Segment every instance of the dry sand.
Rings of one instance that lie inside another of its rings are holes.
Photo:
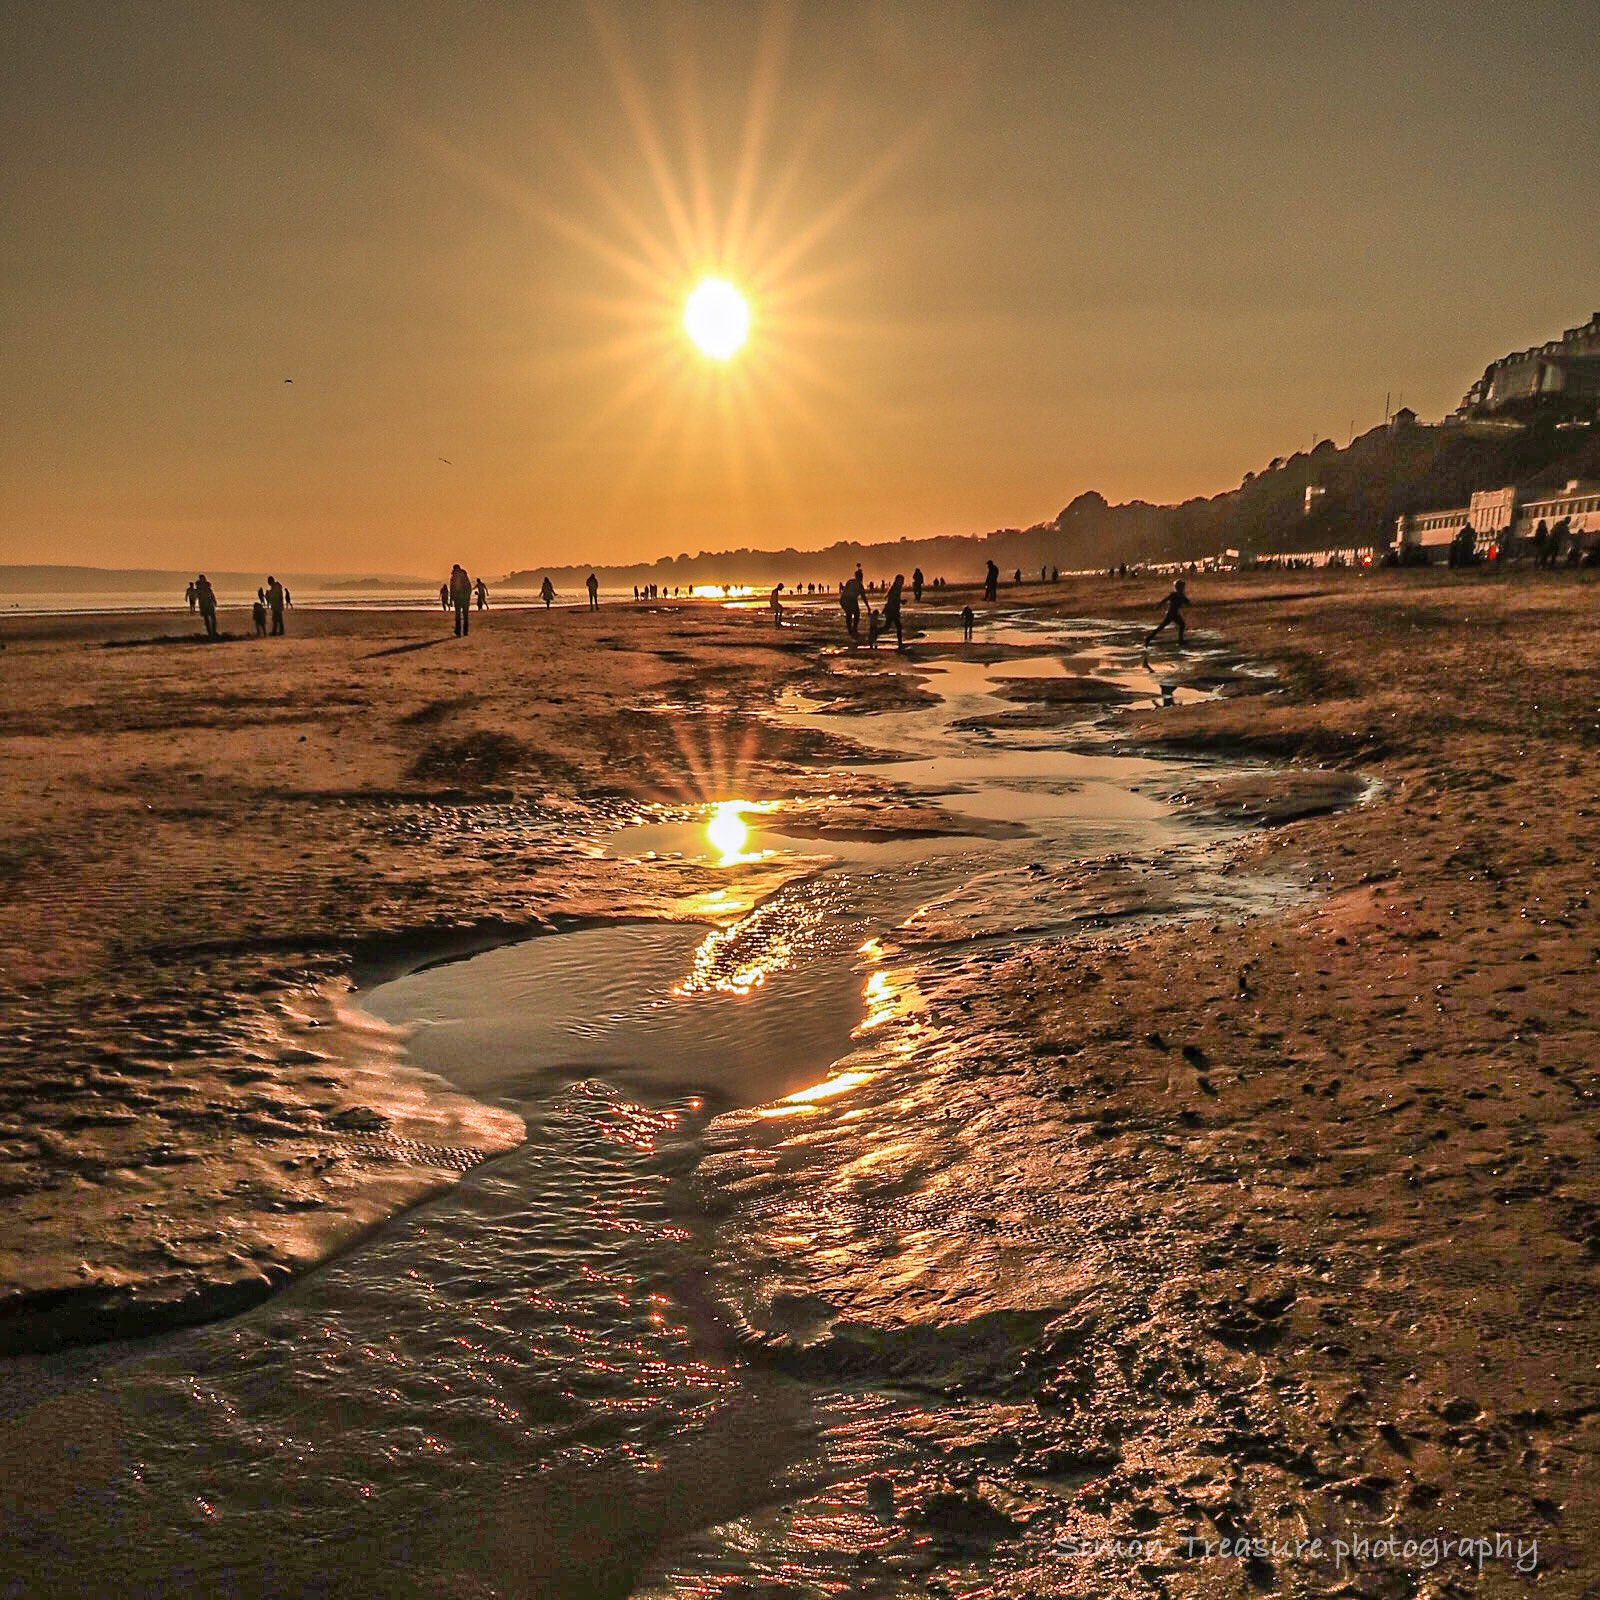
[[[1000,1366],[959,1353],[951,1398],[994,1402],[970,1459],[1074,1495],[1086,1527],[1270,1534],[1383,1524],[1538,1536],[1545,1592],[1592,1595],[1600,1437],[1595,923],[1600,656],[1590,575],[1379,573],[1198,579],[1193,627],[1279,672],[1278,691],[1115,716],[1125,742],[1300,763],[1336,774],[1295,787],[1196,786],[1192,806],[1262,821],[1239,859],[1298,874],[1314,893],[1288,912],[976,956],[929,997],[945,1043],[929,1074],[948,1135],[937,1172],[851,1174],[851,1197],[985,1195],[993,1240],[954,1224],[891,1278],[866,1248],[797,1260],[780,1227],[708,1164],[707,1194],[744,1219],[729,1257],[803,1286],[834,1335],[800,1348],[749,1302],[752,1340],[772,1357],[891,1376],[906,1330],[1008,1315]],[[754,616],[702,609],[488,614],[461,644],[438,614],[297,613],[288,640],[195,645],[188,617],[10,624],[5,628],[0,938],[0,1329],[12,1349],[201,1315],[237,1304],[518,1135],[510,1120],[406,1071],[389,1042],[349,1028],[336,1002],[358,969],[620,909],[672,914],[585,849],[597,821],[627,819],[643,801],[779,793],[820,749],[758,717],[782,683],[818,684],[821,617],[779,634]],[[1068,615],[1153,616],[1156,584],[1099,580],[1020,595]],[[826,680],[855,703],[912,703],[904,662],[880,654]],[[1131,1592],[1220,1592],[1241,1582],[1239,1563],[1154,1563]],[[1413,1595],[1420,1580],[1382,1562],[1337,1577],[1347,1593]],[[1087,708],[1023,700],[1031,725],[1071,725]],[[814,1182],[839,1188],[853,1157],[842,1144]],[[1459,1566],[1423,1580],[1420,1592],[1468,1592]],[[1358,780],[1380,785],[1360,809],[1331,812]],[[857,1142],[878,1112],[871,1085],[855,1104]],[[1288,1582],[1272,1560],[1244,1574],[1265,1589]]]

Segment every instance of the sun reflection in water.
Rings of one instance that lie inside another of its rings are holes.
[[[730,800],[714,804],[706,826],[707,839],[720,858],[720,864],[726,864],[736,860],[744,854],[749,837],[749,826],[744,818],[742,802]]]
[[[769,976],[792,965],[810,947],[824,926],[827,909],[816,905],[798,905],[791,901],[776,900],[760,907],[731,927],[710,931],[695,951],[689,975],[672,992],[678,997],[713,991],[746,996],[761,986]]]

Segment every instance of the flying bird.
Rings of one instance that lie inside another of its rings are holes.
[[[446,465],[453,465],[453,463],[447,458],[441,456],[436,459]]]
[[[294,380],[291,378],[287,377],[282,381],[286,384],[292,384]]]

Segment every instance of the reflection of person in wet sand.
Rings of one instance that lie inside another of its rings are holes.
[[[962,608],[961,615],[963,642],[971,642],[973,638],[975,615],[972,605],[968,604]]]
[[[1185,633],[1185,623],[1182,611],[1190,602],[1186,592],[1185,581],[1181,578],[1175,581],[1173,589],[1164,600],[1165,610],[1160,620],[1147,636],[1144,642],[1146,649],[1169,624],[1176,626],[1178,650],[1183,648]]]
[[[543,580],[540,590],[540,594],[546,609],[550,608],[556,593],[553,583],[547,575]]]

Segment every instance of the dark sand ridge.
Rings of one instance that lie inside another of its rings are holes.
[[[803,1320],[823,1371],[845,1359],[829,1327],[852,1323],[855,1371],[892,1370],[870,1332],[938,1325],[940,1304],[1023,1314],[958,1375],[974,1405],[960,1462],[1014,1462],[1061,1488],[1089,1521],[1260,1530],[1285,1503],[1311,1524],[1398,1512],[1462,1530],[1543,1527],[1547,1561],[1594,1552],[1593,1506],[1575,1489],[1595,1467],[1593,980],[1594,589],[1581,581],[1399,575],[1243,579],[1197,585],[1196,624],[1281,667],[1287,694],[1123,718],[1129,739],[1333,763],[1385,781],[1367,809],[1264,834],[1260,851],[1320,881],[1324,904],[1203,936],[1149,931],[1097,952],[1051,945],[977,961],[932,996],[967,1047],[926,1065],[941,1089],[982,1098],[937,1166],[943,1191],[980,1195],[1002,1241],[1032,1228],[1025,1273],[997,1280],[982,1221],[953,1228],[936,1271],[869,1283],[846,1249],[797,1263],[759,1214],[743,1220],[776,1279],[815,1298]],[[6,1040],[8,1211],[45,1197],[16,1260],[50,1252],[69,1196],[125,1184],[125,1167],[72,1165],[86,1084],[105,1105],[172,1126],[176,1104],[215,1106],[219,1142],[240,1138],[220,1070],[237,1062],[239,1031],[344,970],[365,936],[584,914],[610,892],[547,827],[581,782],[660,793],[719,792],[703,775],[806,754],[749,715],[780,678],[806,665],[744,622],[657,623],[600,614],[584,650],[562,637],[560,694],[530,699],[557,657],[532,621],[474,635],[470,670],[434,649],[377,657],[396,677],[365,681],[355,659],[401,643],[414,618],[322,618],[267,671],[249,648],[202,690],[190,650],[86,652],[67,630],[7,650],[5,997],[32,1031]],[[1156,585],[1095,583],[1030,596],[1098,616],[1151,607]],[[1236,1587],[1238,1570],[1187,1564],[1175,1572],[1116,1578],[1131,1593]],[[655,696],[720,707],[683,743],[635,707]],[[180,1080],[167,1098],[121,1080],[139,1031]],[[167,1227],[200,1255],[189,1282],[219,1258],[202,1195]],[[471,742],[408,773],[431,723]],[[99,664],[146,657],[130,693]],[[478,806],[440,802],[487,788],[524,793]],[[1375,1569],[1355,1592],[1416,1593]],[[1546,1579],[1551,1592],[1581,1593],[1572,1564]],[[969,1512],[968,1526],[993,1542],[1004,1521]],[[914,1221],[924,1176],[898,1174]],[[1008,1183],[1020,1217],[993,1216]]]

